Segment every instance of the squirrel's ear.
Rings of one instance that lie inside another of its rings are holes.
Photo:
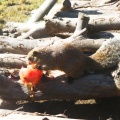
[[[38,56],[39,53],[36,51],[34,51],[33,54],[34,56]]]

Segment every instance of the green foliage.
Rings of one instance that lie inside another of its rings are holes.
[[[0,0],[0,28],[4,25],[2,24],[6,24],[4,23],[9,21],[19,22],[24,22],[28,20],[30,16],[30,12],[33,10],[38,8],[45,0]],[[62,0],[58,0],[59,2]]]

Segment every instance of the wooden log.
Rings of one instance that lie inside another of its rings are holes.
[[[111,14],[104,14],[102,15],[97,16],[99,15],[87,15],[91,18],[90,19],[88,26],[88,32],[95,32],[99,31],[112,30],[119,30],[120,25],[119,20],[120,19],[118,15],[120,14],[116,14],[115,16],[111,16]],[[48,26],[54,33],[54,31],[59,32],[63,32],[61,31],[66,32],[72,32],[74,31],[76,27],[77,19],[75,18],[70,19],[70,18],[66,18],[56,19],[58,18],[52,19],[46,18],[47,21],[46,26]],[[69,16],[67,15],[72,14],[68,12],[62,12],[61,14],[63,15],[64,13],[64,16]],[[72,18],[73,14],[71,16]],[[76,15],[77,17],[77,14]]]
[[[65,78],[62,76],[57,77],[55,80],[54,80],[50,82],[46,83],[48,85],[43,84],[40,84],[40,89],[42,92],[41,98],[46,99],[44,98],[48,99],[52,97],[52,99],[89,99],[105,97],[119,96],[120,95],[120,91],[119,90],[116,86],[118,86],[113,79],[109,76],[104,75],[100,74],[95,74],[97,75],[91,75],[85,76],[76,80],[71,84],[68,84],[66,81],[66,77],[63,81],[62,77]],[[47,88],[48,86],[50,87],[48,91],[49,91],[49,94],[47,94]],[[54,96],[53,98],[52,93],[53,91]],[[59,83],[57,87],[57,82]],[[55,86],[51,86],[54,84],[55,84]],[[111,89],[112,87],[112,91]],[[61,80],[58,80],[59,79]]]
[[[90,19],[89,16],[86,15],[82,13],[78,13],[78,19],[76,28],[72,36],[70,36],[74,38],[75,37],[82,36],[80,37],[84,36],[82,37],[87,37],[87,30],[89,19]],[[81,32],[80,33],[80,31],[81,31]]]
[[[96,58],[97,54],[92,54],[94,55],[90,58],[84,55],[83,57],[74,57],[74,59],[72,55],[76,54],[72,51],[68,51],[72,49],[67,49],[66,51],[66,46],[70,44],[58,45],[55,49],[54,47],[50,47],[45,49],[33,49],[29,55],[28,56],[30,57],[32,56],[39,57],[37,58],[42,60],[45,62],[43,64],[47,66],[46,69],[52,69],[59,68],[58,66],[60,65],[59,61],[55,62],[57,54],[59,56],[63,56],[59,58],[61,58],[63,62],[64,65],[64,62],[66,66],[62,68],[62,66],[60,69],[67,73],[73,73],[71,72],[78,73],[79,76],[84,71],[90,71],[104,70],[109,67],[114,67],[114,65],[118,64],[119,60],[119,51],[118,53],[119,46],[119,40],[114,40],[113,38],[112,42],[107,42],[110,44],[104,44],[99,51],[98,55],[102,55],[97,57]],[[120,92],[119,91],[119,76],[117,76],[117,83],[116,80],[110,74],[110,72],[109,71],[109,75],[106,75],[98,74],[97,78],[95,75],[87,75],[83,77],[76,79],[73,83],[68,86],[65,86],[69,84],[66,82],[67,80],[68,79],[62,80],[62,78],[63,76],[56,77],[55,79],[59,78],[63,81],[58,81],[64,85],[61,85],[61,87],[59,83],[58,87],[56,82],[55,84],[57,85],[53,87],[48,86],[50,87],[49,91],[50,93],[54,90],[55,98],[52,99],[58,99],[63,98],[61,99],[66,99],[66,97],[69,99],[76,98],[74,99],[79,99],[77,98],[80,94],[80,99],[89,99],[89,94],[90,96],[90,98],[99,98],[99,95],[101,95],[101,97],[111,97],[108,95],[111,90],[109,89],[111,85],[113,87],[112,91],[114,91],[114,95],[112,94],[114,96],[119,96]],[[76,30],[80,31],[73,35],[75,35],[75,38],[73,36],[74,41],[71,42],[71,46],[74,43],[73,48],[74,46],[78,48],[79,45],[78,42],[85,38],[84,35],[78,34],[79,33],[82,33],[81,30],[82,32],[81,28],[84,30],[86,26],[86,25],[83,27],[77,26],[78,30],[77,28]],[[40,86],[41,91],[43,91],[47,89],[41,82],[41,88]],[[104,83],[104,77],[105,77],[107,76],[106,80],[108,80],[108,81]],[[46,55],[47,57],[48,55],[51,61],[48,62]],[[51,96],[51,94],[47,95],[46,94],[46,99],[49,99],[48,95],[49,96]],[[72,56],[71,58],[67,57],[66,56],[68,52],[69,56]],[[45,55],[41,54],[43,51],[47,53]],[[58,50],[56,54],[56,49],[60,47],[59,51]],[[86,91],[91,91],[91,94],[87,93],[89,92],[86,93]],[[53,88],[57,87],[59,89],[57,92],[57,90]],[[114,51],[114,46],[118,48]],[[68,61],[66,60],[70,60],[72,61],[67,64]],[[73,94],[70,96],[69,97],[69,92]],[[54,61],[54,64],[52,67],[52,61]],[[91,87],[89,90],[89,85],[93,85]],[[73,65],[74,63],[74,67],[70,66],[71,64]],[[71,76],[71,75],[75,76],[73,74],[67,74]],[[72,87],[73,93],[72,92],[70,88]],[[113,45],[111,49],[111,46],[110,48],[108,47],[112,45]],[[76,64],[76,62],[78,59],[78,64]],[[61,90],[60,95],[59,93],[58,95],[59,91],[60,90]],[[76,70],[75,66],[76,68],[77,66],[78,70]],[[61,95],[62,92],[65,95]],[[98,75],[100,77],[97,79]],[[53,53],[54,53],[54,55],[50,54]],[[119,75],[119,72],[116,74]],[[64,87],[65,88],[67,89],[65,91]],[[78,95],[77,92],[77,91],[79,91]],[[96,91],[97,91],[97,93],[93,92]],[[108,60],[107,62],[107,58],[108,56]],[[102,85],[101,87],[98,85]],[[75,39],[77,38],[79,38],[80,39]],[[55,65],[57,66],[54,67],[54,65]],[[80,15],[79,18],[81,18]],[[72,52],[74,53],[72,54],[71,54]],[[44,58],[44,61],[43,59],[41,58]],[[116,61],[116,62],[113,61],[117,60]],[[57,80],[54,81],[57,82]],[[50,84],[53,85],[53,84],[54,83]],[[44,94],[44,92],[41,93]],[[118,43],[118,46],[115,45],[117,45]],[[48,50],[49,52],[46,51]],[[76,56],[78,55],[77,53]],[[93,56],[96,55],[95,57]],[[98,61],[101,60],[100,62]],[[98,86],[93,86],[96,85]],[[100,91],[103,90],[105,91]],[[100,51],[101,49],[101,53]],[[32,53],[33,51],[33,55]],[[64,57],[65,55],[65,59]],[[75,63],[74,61],[75,59]],[[105,64],[105,68],[104,66]],[[88,80],[87,78],[88,76]],[[79,83],[80,81],[80,85]],[[78,84],[78,88],[77,86]],[[81,91],[82,89],[82,93]]]
[[[42,100],[61,99],[85,99],[98,98],[105,97],[120,96],[120,85],[118,73],[119,71],[113,76],[115,76],[114,78],[109,74],[104,74],[106,75],[100,74],[92,74],[80,77],[80,78],[74,80],[71,84],[66,81],[68,81],[67,78],[63,75],[58,76],[53,79],[55,80],[52,80],[49,78],[45,76],[43,76],[43,78],[39,82],[36,87],[38,89],[36,89],[34,101],[38,100]],[[3,76],[0,76],[0,94],[1,98],[11,100],[30,100],[28,92],[27,87],[20,82],[12,81],[8,78]],[[74,44],[79,46],[78,42],[83,41],[84,37],[84,35],[82,36],[80,36],[84,31],[84,28],[86,25],[83,27],[79,27],[79,25],[76,30],[79,30],[80,28],[80,34],[73,34],[75,35],[69,38],[71,39],[66,39],[66,42],[71,42]],[[58,43],[55,44],[59,45]],[[82,16],[78,17],[81,18],[81,17]],[[83,30],[83,31],[81,30],[82,28]],[[75,36],[78,35],[79,35],[79,36]],[[117,80],[116,78],[117,75]]]
[[[117,0],[111,1],[113,0],[102,0],[99,2],[95,0],[91,0],[91,4],[92,3],[97,6],[103,6],[107,4],[108,5],[112,5],[109,3],[113,3],[117,2]]]
[[[14,100],[14,101],[16,100],[20,100],[22,98],[24,100],[28,98],[29,96],[28,91],[27,93],[27,89],[25,85],[20,82],[22,81],[19,82],[13,81],[10,79],[6,77],[0,75],[0,80],[1,78],[0,83],[1,83],[0,87],[1,85],[0,92],[0,97],[1,95],[2,99]]]
[[[14,53],[19,54],[26,54],[32,49],[37,46],[45,46],[53,44],[53,43],[56,39],[56,43],[59,38],[58,37],[52,38],[44,38],[35,40],[19,39],[14,38],[6,37],[1,36],[0,39],[1,43],[1,47],[0,51],[1,53],[6,52]]]
[[[13,68],[19,68],[19,70],[22,66],[26,66],[26,55],[10,54],[0,54],[0,67]]]
[[[104,40],[97,42],[96,42],[93,40],[88,39],[84,40],[82,39],[85,39],[85,34],[82,33],[85,33],[84,28],[88,27],[87,26],[88,20],[87,18],[89,17],[82,15],[84,14],[79,14],[78,24],[77,25],[76,29],[74,33],[70,38],[64,39],[59,39],[54,41],[54,39],[51,39],[51,41],[47,42],[45,38],[44,41],[40,41],[43,42],[41,45],[39,41],[37,41],[35,45],[33,39],[29,45],[28,42],[29,41],[30,43],[30,40],[27,41],[27,40],[23,41],[23,43],[21,43],[21,40],[8,40],[8,37],[7,40],[1,40],[1,45],[4,46],[2,50],[5,52],[5,51],[10,52],[14,51],[14,53],[20,53],[21,51],[21,49],[24,54],[25,54],[35,47],[40,47],[40,46],[44,47],[48,46],[48,45],[52,47],[53,46],[62,44],[67,43],[71,43],[71,41],[73,45],[77,47],[81,50],[85,52],[87,51],[87,52],[91,50],[91,51],[95,51],[96,49],[96,48],[100,47],[101,43],[103,43]],[[15,58],[13,57],[12,56],[12,60],[8,60],[4,59],[3,61],[3,56],[2,54],[1,63],[1,67],[6,67],[10,66],[14,67],[17,65],[11,62],[12,61],[16,60],[17,61],[16,64],[19,60],[19,56]],[[25,61],[24,59],[23,62],[21,60],[21,64],[20,65],[18,64],[21,68],[22,66],[24,61],[24,63],[25,65]],[[11,58],[7,53],[7,56],[5,54],[4,58],[5,56],[8,58],[6,59]],[[4,42],[7,41],[6,43]],[[81,25],[82,24],[84,25]],[[24,58],[25,59],[25,56]]]
[[[20,54],[26,54],[32,49],[37,46],[45,46],[53,44],[54,41],[58,42],[56,41],[60,38],[56,37],[52,38],[45,38],[33,40],[25,39],[21,39],[13,38],[2,36],[0,36],[0,47],[1,45],[0,49],[0,53],[4,53],[6,52]]]
[[[19,31],[21,33],[25,31],[27,31],[27,33],[20,36],[22,39],[25,38],[29,38],[30,35],[33,38],[38,38],[53,35],[58,35],[56,34],[61,33],[68,32],[73,33],[76,27],[77,21],[78,12],[70,13],[72,12],[65,12],[63,11],[58,14],[58,18],[50,19],[52,18],[46,17],[45,19],[46,23],[42,22],[38,23],[36,23],[29,25],[28,24],[18,27],[17,31]],[[115,16],[111,16],[111,14],[94,15],[87,15],[91,18],[90,19],[88,26],[88,33],[100,31],[111,30],[119,30],[120,27],[119,18],[120,20],[119,15],[120,14],[114,13]],[[11,31],[14,31],[14,26],[13,24],[13,30]],[[11,30],[11,26],[9,31],[9,28],[8,29],[9,32]],[[75,18],[73,18],[73,15],[75,15]],[[72,18],[69,17],[71,16]],[[68,17],[70,18],[65,18]],[[60,16],[61,15],[63,16]]]
[[[77,22],[76,20],[78,19],[74,20],[76,21],[75,23],[73,18],[73,21],[69,19],[66,19],[66,20],[62,18],[60,19],[53,19],[45,18],[46,22],[46,25],[53,34],[55,30],[57,32],[55,33],[64,32],[72,32],[72,34],[75,29]]]
[[[99,74],[95,74],[93,75],[87,75],[75,80],[74,81],[74,82],[70,84],[67,82],[67,78],[63,75],[56,77],[52,80],[42,81],[42,80],[36,85],[37,91],[35,92],[35,96],[34,101],[39,100],[44,100],[59,99],[57,100],[64,99],[68,100],[77,99],[91,99],[96,98],[107,97],[120,96],[120,90],[118,89],[119,85],[119,79],[117,83],[112,77],[108,75]],[[25,85],[20,82],[12,81],[7,78],[3,76],[0,76],[0,97],[6,100],[30,100],[29,96],[28,91]]]
[[[30,28],[26,33],[22,34],[20,35],[22,36],[17,37],[22,39],[33,38],[34,39],[47,37],[51,35],[49,30],[46,26],[45,22],[40,22],[37,24],[31,25],[34,26]],[[25,26],[26,26],[26,25],[25,24]],[[29,24],[29,26],[30,26],[30,25]],[[21,29],[21,28],[20,27],[20,29]]]
[[[88,8],[92,6],[92,8],[97,7],[95,8],[101,7],[108,6],[109,10],[110,8],[110,6],[115,4],[117,1],[115,0],[114,1],[110,0],[102,0],[98,2],[97,0],[91,0],[89,1],[71,1],[72,6],[74,9],[83,8]]]
[[[35,22],[36,20],[34,19],[38,19],[35,17],[38,17],[37,13],[38,15],[39,13],[39,17],[42,17],[44,13],[47,9],[47,13],[49,8],[50,9],[49,7],[53,4],[55,4],[54,2],[58,1],[56,0],[54,0],[50,1],[50,4],[47,3],[47,0],[46,1],[45,3],[44,1],[44,3],[33,16],[33,17],[30,18],[27,23],[19,23],[9,22],[6,24],[6,28],[2,31],[4,31],[4,35],[8,35],[9,33],[9,36],[15,37],[20,36],[22,38],[30,38],[28,37],[37,38],[44,37],[48,36],[51,32],[48,29],[43,21],[40,21],[40,22],[36,24]],[[71,4],[69,0],[64,0],[62,4],[62,6],[60,10],[63,11],[67,11],[71,9]],[[31,26],[31,23],[29,24],[30,21],[34,21],[32,24]],[[41,12],[41,8],[42,10],[42,14],[40,14]],[[22,33],[26,33],[27,34],[22,34]],[[47,5],[47,6],[45,5],[46,3]],[[44,6],[44,10],[43,8]],[[57,9],[58,11],[58,8]]]
[[[26,54],[35,47],[52,46],[56,45],[57,44],[61,44],[68,43],[72,41],[78,41],[79,49],[84,52],[88,51],[89,52],[94,52],[101,46],[104,41],[106,41],[106,39],[92,39],[84,38],[81,40],[80,40],[81,38],[70,38],[72,37],[65,39],[61,39],[57,37],[44,38],[32,40],[27,39],[15,38],[6,37],[0,36],[0,53],[4,53],[6,52],[18,54]]]
[[[85,34],[83,34],[85,32],[81,30],[82,29],[87,27],[88,20],[87,19],[85,20],[86,16],[84,16],[85,18],[83,19],[83,14],[81,15],[80,13],[78,22],[76,29],[73,35],[70,38],[67,38],[67,39],[59,39],[59,38],[54,39],[42,39],[42,40],[20,40],[20,39],[14,39],[14,38],[10,38],[8,39],[8,37],[1,37],[1,53],[3,50],[5,52],[19,53],[19,54],[22,53],[22,54],[27,54],[30,50],[33,49],[34,47],[40,47],[40,46],[43,47],[47,47],[47,46],[55,46],[55,45],[60,45],[60,44],[69,43],[72,42],[72,44],[74,44],[74,46],[77,46],[81,51],[84,51],[84,52],[95,52],[100,47],[105,40],[105,39],[101,39],[97,41],[91,39],[88,39],[83,37],[81,37],[81,35],[85,36]],[[12,55],[12,58],[11,55],[7,54],[3,56],[3,54],[1,55],[1,62],[0,62],[0,65],[1,67],[21,68],[22,66],[26,65],[26,63],[25,63],[25,55],[24,58],[22,58],[22,60],[20,61],[21,58],[18,55],[16,56],[15,55],[14,56]],[[84,23],[83,20],[85,20],[86,21],[86,24],[83,25],[80,24]],[[82,18],[83,20],[81,21]],[[85,39],[84,41],[83,39]],[[28,42],[30,43],[28,44]],[[49,43],[48,40],[49,40]]]
[[[32,38],[36,38],[45,37],[49,35],[48,27],[47,29],[44,21],[40,21],[39,23],[34,23],[30,25],[25,23],[8,22],[6,25],[6,28],[3,29],[3,35],[5,36],[9,36],[13,38],[15,38],[19,36],[19,37],[23,39],[26,38],[26,39],[31,37]]]
[[[65,115],[63,116],[58,117],[60,116],[58,115],[59,116],[55,115],[45,115],[45,113],[41,115],[39,112],[39,114],[37,113],[33,113],[27,112],[17,111],[17,108],[16,110],[12,110],[0,109],[0,119],[3,120],[11,120],[9,119],[15,120],[19,118],[20,119],[29,120],[27,119],[31,120],[35,119],[36,120],[77,120],[79,119],[75,119],[67,118],[67,116],[64,118]],[[79,120],[81,120],[80,118]]]
[[[59,20],[59,18],[64,21],[63,19],[64,17],[68,17],[70,19],[66,21],[68,22],[62,22],[66,25],[61,25],[63,24],[52,20],[53,23],[50,22],[50,24],[55,24],[57,23],[59,25],[52,25],[48,27],[45,25],[41,27],[41,24],[37,25],[37,26],[33,23],[34,25],[29,24],[31,25],[25,23],[22,27],[17,25],[17,29],[15,24],[14,26],[13,24],[13,28],[9,30],[6,31],[20,31],[12,35],[12,36],[17,37],[15,36],[21,36],[21,37],[22,38],[29,38],[29,36],[32,36],[34,38],[38,38],[50,35],[58,35],[58,32],[69,32],[73,33],[75,29],[76,25],[76,23],[74,19],[72,18],[76,18],[79,11],[81,11],[81,10],[74,10],[71,8],[71,4],[69,0],[65,0],[63,3],[63,7],[55,14],[55,18],[57,15]],[[94,8],[95,10],[92,9],[93,13],[90,11],[82,10],[83,14],[84,13],[88,14],[90,17],[90,21],[88,26],[88,30],[89,32],[93,32],[107,30],[119,30],[120,25],[119,22],[119,12],[114,10],[112,11],[108,10],[110,11],[105,12],[104,8],[96,8],[98,9]],[[21,33],[24,33],[25,31],[29,32],[22,36],[21,35]],[[119,2],[117,2],[114,6],[118,6],[119,4]],[[92,5],[89,1],[88,3],[91,7]],[[111,16],[111,12],[115,15],[113,16]],[[103,1],[99,3],[103,3],[107,1]],[[72,23],[71,19],[73,19],[73,22],[75,23]],[[48,16],[49,20],[51,17],[49,18],[50,15],[48,15]],[[84,0],[85,4],[87,3]],[[35,25],[35,27],[30,27],[33,26]],[[97,11],[98,10],[98,12],[93,12],[96,11]],[[94,14],[98,14],[97,15],[93,15]],[[67,9],[67,10],[64,9],[68,8]],[[111,8],[110,6],[109,8]],[[53,14],[51,15],[53,16]],[[89,14],[93,14],[91,15]],[[63,21],[59,21],[61,22]],[[72,28],[71,26],[72,24]],[[10,35],[11,37],[11,33]],[[107,14],[108,13],[110,14]],[[101,14],[103,15],[100,15]]]
[[[46,0],[37,10],[27,22],[27,24],[31,24],[38,21],[39,20],[43,19],[43,18],[49,11],[54,5],[57,1],[58,0],[48,0],[50,1]]]

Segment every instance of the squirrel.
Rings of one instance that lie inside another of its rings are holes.
[[[74,46],[76,45],[71,43],[67,43],[57,46],[39,47],[37,47],[33,49],[29,52],[27,56],[29,64],[31,62],[35,62],[41,65],[44,70],[60,70],[64,72],[65,72],[66,75],[71,77],[73,78],[77,78],[82,77],[80,76],[84,74],[84,72],[91,71],[97,71],[114,67],[120,60],[120,40],[115,39],[111,39],[104,42],[103,44],[93,55],[89,56],[86,55],[79,50],[78,45]]]

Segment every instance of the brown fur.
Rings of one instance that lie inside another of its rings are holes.
[[[68,75],[66,76],[70,76],[73,78],[77,78],[81,76],[85,71],[89,71],[100,70],[104,68],[108,68],[113,66],[118,63],[119,60],[120,62],[120,41],[115,39],[116,40],[111,40],[104,43],[96,53],[89,57],[83,54],[75,45],[69,44],[65,44],[57,46],[51,47],[50,46],[41,48],[36,48],[32,50],[28,53],[28,59],[29,61],[33,61],[39,63],[44,69],[45,70],[59,70],[63,71]],[[119,46],[118,44],[119,42]]]
[[[89,61],[91,62],[90,66],[92,66],[94,62],[93,60],[85,55],[77,48],[71,44],[65,44],[63,45],[51,47],[36,48],[32,50],[28,53],[28,59],[29,61],[33,61],[38,63],[43,66],[44,70],[59,70],[64,71],[67,75],[68,76],[72,76],[70,77],[76,78],[80,77],[83,73],[84,71],[91,69],[89,68],[90,67],[86,68],[86,65],[89,65]]]

